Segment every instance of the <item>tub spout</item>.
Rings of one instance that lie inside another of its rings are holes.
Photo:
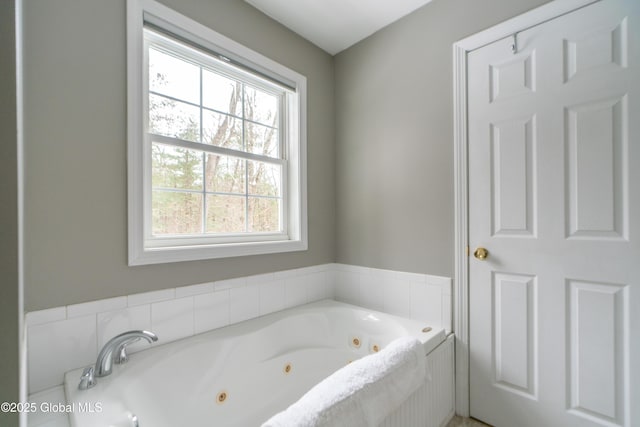
[[[127,361],[126,346],[140,339],[145,339],[150,343],[158,340],[158,337],[152,332],[141,330],[135,330],[123,333],[113,338],[104,345],[97,358],[95,366],[95,376],[99,377],[103,377],[111,374],[114,360],[114,354],[117,356],[116,363],[123,363]]]

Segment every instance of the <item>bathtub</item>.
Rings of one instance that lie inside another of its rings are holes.
[[[379,350],[397,337],[410,335],[419,339],[423,344],[428,373],[426,383],[413,394],[403,406],[385,420],[384,426],[441,426],[453,415],[453,340],[447,338],[444,330],[418,322],[330,300],[323,300],[222,328],[132,354],[128,363],[115,366],[111,376],[99,378],[96,387],[81,392],[77,387],[82,369],[65,373],[65,389],[71,425],[75,427],[104,426],[134,426],[136,417],[140,427],[210,426],[231,427],[257,426],[298,399],[311,387],[336,370],[353,360]]]

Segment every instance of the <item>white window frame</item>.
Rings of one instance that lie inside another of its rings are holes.
[[[306,143],[306,77],[272,60],[153,0],[127,0],[127,72],[128,140],[127,144],[128,182],[128,259],[129,266],[297,251],[307,250]],[[151,177],[150,144],[147,139],[147,73],[144,68],[146,50],[143,31],[145,23],[210,52],[214,52],[225,60],[263,76],[290,89],[286,94],[286,108],[281,109],[286,116],[283,121],[286,125],[283,141],[283,158],[286,164],[283,180],[283,232],[270,234],[255,233],[229,238],[217,236],[190,236],[165,239],[151,239],[149,232],[151,225]]]

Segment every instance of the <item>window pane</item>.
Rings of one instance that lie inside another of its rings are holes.
[[[206,220],[208,233],[237,233],[246,231],[245,217],[246,213],[245,208],[246,198],[242,196],[207,195],[207,216]]]
[[[220,112],[227,113],[237,116],[241,116],[242,110],[242,85],[241,83],[204,69],[203,70],[203,106],[216,110]]]
[[[202,194],[167,191],[153,191],[152,196],[152,231],[153,235],[190,234],[201,233],[203,200]]]
[[[202,190],[203,164],[203,153],[199,151],[185,149],[157,143],[153,143],[152,148],[152,186],[155,188],[170,188],[196,190]]]
[[[200,142],[200,131],[199,108],[180,102],[169,99],[161,96],[149,94],[149,132],[195,142]]]
[[[271,126],[276,127],[278,118],[278,97],[259,90],[257,89],[245,86],[245,118],[254,121]]]
[[[248,190],[250,195],[276,196],[280,196],[281,188],[281,184],[282,166],[254,161],[247,161],[248,179]]]
[[[242,135],[242,121],[225,114],[220,114],[205,110],[203,113],[203,143],[238,150],[243,150]]]
[[[262,198],[256,198],[250,197],[248,200],[249,205],[248,209],[249,221],[248,227],[250,232],[276,232],[281,231],[280,220],[280,211],[279,207],[280,199]]]
[[[207,191],[218,193],[236,193],[245,194],[245,177],[244,168],[245,160],[235,157],[223,156],[219,156],[215,154],[207,154],[207,172],[206,176],[207,184]]]
[[[279,156],[278,133],[278,129],[248,122],[246,122],[246,142],[247,146],[246,151],[253,153],[276,158]]]
[[[200,81],[199,67],[190,63],[150,47],[149,52],[149,86],[150,90],[156,92],[175,98],[196,104],[200,104]]]

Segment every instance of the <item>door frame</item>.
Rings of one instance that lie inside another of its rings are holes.
[[[468,181],[468,133],[467,124],[468,100],[467,77],[467,55],[472,51],[504,38],[513,36],[520,32],[602,0],[555,0],[461,40],[453,44],[453,95],[454,117],[454,188],[455,220],[454,273],[454,330],[456,338],[455,365],[455,410],[458,415],[469,416],[470,387],[469,382],[469,276],[468,270],[469,254],[468,234],[469,230]]]

